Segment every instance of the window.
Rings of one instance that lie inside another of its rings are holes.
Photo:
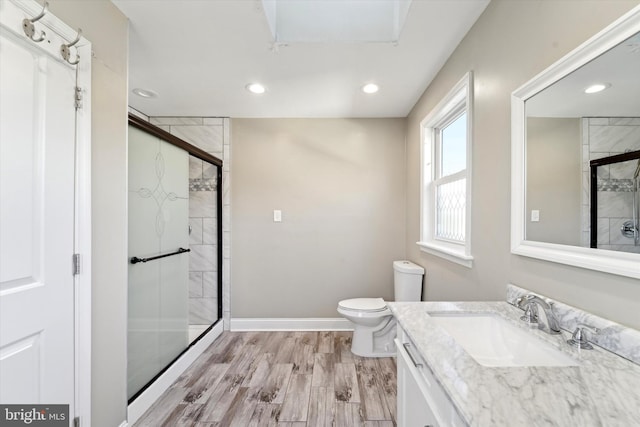
[[[472,75],[470,71],[421,122],[422,145],[421,228],[421,239],[418,244],[422,250],[468,267],[472,265],[470,233],[471,170]]]

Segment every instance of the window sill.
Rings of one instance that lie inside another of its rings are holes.
[[[464,253],[464,246],[461,246],[462,251],[449,245],[437,242],[416,242],[422,251],[442,258],[468,268],[472,268],[473,257]]]

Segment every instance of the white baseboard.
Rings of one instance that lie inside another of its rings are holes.
[[[123,421],[119,426],[120,427],[128,427],[128,425],[127,421]]]
[[[342,318],[232,318],[230,321],[230,331],[292,331],[296,330],[301,331],[349,331],[353,330],[353,325],[348,319]]]
[[[223,322],[218,322],[207,334],[198,341],[184,354],[177,360],[139,396],[128,406],[128,418],[126,423],[119,427],[126,427],[127,424],[132,425],[143,415],[145,411],[153,405],[156,401],[178,378],[209,346],[223,331]]]

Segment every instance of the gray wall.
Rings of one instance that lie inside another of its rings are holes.
[[[581,118],[549,118],[531,117],[527,119],[526,158],[527,169],[526,218],[526,238],[530,240],[570,245],[581,246],[582,228],[581,207],[582,201],[582,161]],[[531,209],[540,210],[540,222],[531,222]]]
[[[94,54],[92,67],[92,253],[92,427],[112,427],[120,425],[126,418],[127,403],[126,398],[127,248],[126,178],[127,174],[127,102],[128,24],[126,19],[109,0],[78,1],[70,0],[57,0],[51,3],[51,11],[72,27],[82,27],[84,36],[91,41]]]
[[[505,296],[505,285],[509,282],[541,293],[633,327],[640,328],[640,281],[518,256],[510,254],[510,93],[636,5],[639,1],[509,1],[493,0],[480,18],[452,55],[411,112],[407,125],[407,224],[406,255],[426,268],[426,300],[502,300]],[[419,237],[419,161],[420,155],[419,122],[469,69],[474,71],[475,99],[473,170],[472,252],[475,258],[473,268],[469,269],[421,252],[415,244]]]
[[[232,119],[231,137],[233,148],[232,171],[232,278],[231,297],[232,317],[339,317],[336,311],[338,301],[345,298],[378,296],[392,299],[392,261],[404,257],[404,209],[405,119]],[[282,223],[273,223],[273,209],[282,209]]]

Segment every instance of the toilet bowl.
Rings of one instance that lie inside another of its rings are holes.
[[[393,339],[395,338],[395,320],[385,302],[382,298],[355,298],[340,301],[337,310],[340,314],[352,322],[354,326],[354,331],[352,340],[351,351],[358,356],[369,357],[386,357],[394,355]],[[377,339],[373,338],[375,334]]]
[[[383,298],[355,298],[340,301],[337,310],[340,314],[352,322],[354,329],[351,350],[354,354],[364,357],[387,357],[395,355],[395,349],[393,341],[396,335],[396,323],[389,308]],[[394,289],[396,301],[421,301],[423,268],[408,261],[395,261],[393,265],[394,271]]]

